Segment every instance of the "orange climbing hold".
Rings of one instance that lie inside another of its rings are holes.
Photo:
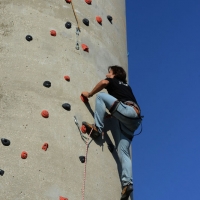
[[[48,143],[44,143],[42,147],[43,150],[46,151],[48,147]]]
[[[25,151],[24,150],[21,154],[21,158],[24,159],[26,159],[28,155],[29,154]]]
[[[100,16],[96,16],[96,21],[100,24],[102,24],[102,18]]]
[[[56,36],[56,31],[55,30],[51,30],[50,32],[51,36]]]
[[[66,0],[66,3],[71,3],[71,0]]]
[[[85,44],[83,44],[81,45],[83,50],[87,52],[89,52],[89,47]]]
[[[81,94],[80,99],[81,97],[81,99],[84,103],[88,103],[88,101],[89,101],[87,97],[86,97]]]
[[[66,81],[70,81],[70,77],[67,75],[65,76],[64,77],[64,78]]]
[[[43,110],[41,113],[41,114],[44,118],[48,118],[49,116],[49,112],[47,110]]]
[[[87,126],[83,125],[81,127],[81,131],[82,133],[86,133],[87,132],[86,127]]]
[[[60,195],[60,200],[67,200],[69,199],[61,196]]]
[[[85,0],[85,1],[87,4],[91,4],[92,2],[92,0]]]

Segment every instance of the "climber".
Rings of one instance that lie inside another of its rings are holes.
[[[111,115],[117,119],[118,126],[114,126],[115,130],[114,134],[118,134],[119,140],[118,144],[116,146],[118,154],[122,167],[122,172],[121,177],[122,187],[121,200],[128,200],[130,195],[133,190],[132,171],[132,166],[129,149],[132,139],[134,135],[134,131],[137,129],[141,122],[140,112],[140,108],[132,91],[131,87],[127,84],[126,77],[126,73],[122,67],[116,65],[108,67],[108,72],[106,75],[106,79],[102,80],[95,86],[91,92],[84,91],[82,94],[85,97],[89,98],[97,93],[96,100],[94,116],[95,124],[90,124],[84,121],[83,124],[86,128],[88,134],[93,128],[93,132],[99,133],[99,135],[102,134],[104,126],[104,116],[106,112],[106,108],[108,109]],[[107,93],[99,92],[105,88],[109,92]]]

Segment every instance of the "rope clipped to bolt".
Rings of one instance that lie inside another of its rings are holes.
[[[86,146],[86,153],[85,158],[84,171],[84,175],[82,189],[82,200],[84,200],[85,196],[85,189],[86,175],[86,170],[87,158],[88,150],[89,146],[92,141],[92,138],[89,143],[87,139]],[[93,130],[93,128],[92,128],[89,134],[89,138]]]

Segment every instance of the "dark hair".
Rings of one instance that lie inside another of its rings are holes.
[[[114,66],[110,66],[108,67],[108,71],[111,69],[112,70],[114,75],[116,76],[114,77],[125,83],[127,83],[126,77],[126,73],[124,69],[122,67],[115,65]]]

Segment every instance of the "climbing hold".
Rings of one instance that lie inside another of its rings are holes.
[[[65,27],[68,29],[72,28],[71,27],[71,23],[70,22],[66,22]]]
[[[88,101],[89,101],[87,97],[86,97],[81,94],[80,99],[81,97],[81,99],[84,103],[88,103]]]
[[[44,81],[43,86],[48,88],[51,87],[51,82],[49,81]]]
[[[0,175],[3,176],[4,175],[4,171],[0,169]]]
[[[83,50],[84,51],[89,52],[89,47],[87,45],[83,44],[81,45]]]
[[[100,24],[102,24],[102,18],[100,16],[96,16],[96,21]]]
[[[56,36],[56,31],[55,30],[51,30],[50,32],[51,36]]]
[[[67,103],[63,103],[65,104],[62,104],[62,107],[66,110],[70,111],[71,109],[71,105]]]
[[[48,143],[44,143],[42,147],[43,150],[46,151],[48,147]]]
[[[87,130],[85,125],[82,125],[81,128],[81,132],[85,134]]]
[[[58,200],[67,200],[69,199],[61,196],[59,197],[60,199]]]
[[[88,26],[89,26],[89,20],[85,18],[82,20],[85,25]]]
[[[85,1],[87,4],[91,4],[92,2],[92,0],[85,0]]]
[[[65,76],[64,77],[64,78],[66,81],[70,81],[70,77],[67,75]]]
[[[26,38],[26,40],[30,42],[30,41],[34,40],[33,39],[31,35],[27,35]]]
[[[71,0],[66,0],[66,3],[71,3]]]
[[[112,16],[108,15],[107,18],[110,22],[111,24],[113,19]]]
[[[26,151],[23,151],[21,154],[21,158],[24,159],[26,159],[28,155]]]
[[[8,139],[2,138],[1,137],[1,141],[4,146],[9,146],[10,145],[10,141]]]
[[[111,143],[112,144],[108,144],[108,148],[110,151],[112,153],[114,149],[114,145]]]
[[[85,163],[85,156],[79,156],[80,161],[83,163]]]
[[[48,118],[49,116],[49,112],[47,110],[43,110],[41,113],[41,114],[44,118]]]

